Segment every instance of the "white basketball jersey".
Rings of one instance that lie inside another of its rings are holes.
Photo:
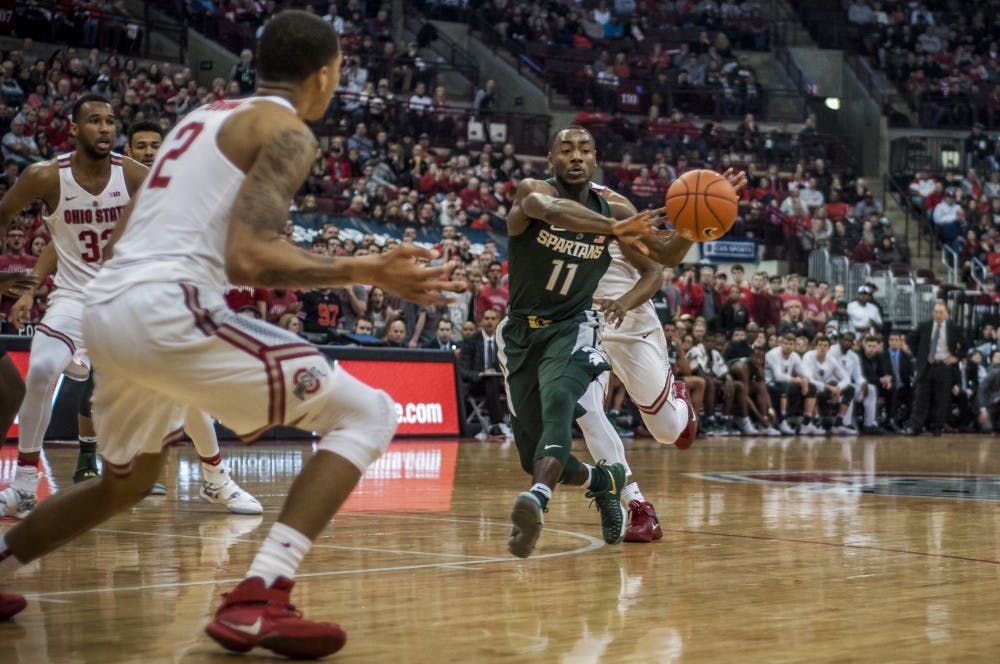
[[[103,191],[96,195],[89,193],[78,184],[73,176],[71,165],[72,152],[57,157],[60,181],[59,201],[55,210],[44,219],[56,251],[58,268],[53,281],[59,292],[82,295],[84,288],[98,272],[101,265],[101,251],[111,234],[124,208],[130,200],[120,154],[112,153],[110,178]]]
[[[223,155],[217,144],[217,134],[232,114],[254,103],[266,101],[294,109],[289,102],[279,97],[254,97],[237,101],[217,101],[201,107],[188,115],[166,136],[148,177],[140,190],[126,230],[115,246],[114,255],[105,265],[91,286],[97,301],[109,298],[137,283],[154,282],[185,282],[199,285],[222,294],[228,287],[224,262],[225,246],[231,212],[236,195],[246,175]]]
[[[600,281],[594,295],[595,298],[610,299],[617,299],[631,289],[640,279],[639,271],[626,259],[617,241],[608,243],[608,252],[611,258],[611,262],[607,271]],[[621,325],[614,331],[625,334],[646,332],[660,326],[652,301],[648,301],[629,311]],[[606,188],[591,182],[592,188],[599,193]]]

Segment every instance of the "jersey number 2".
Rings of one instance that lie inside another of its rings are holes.
[[[553,269],[544,289],[554,292],[561,274],[564,266],[566,269],[566,275],[563,282],[562,288],[558,291],[560,295],[566,295],[568,294],[579,264],[575,263],[567,263],[563,260],[559,259],[552,260],[553,265]]]
[[[167,186],[170,181],[170,176],[162,175],[161,172],[165,164],[169,161],[175,160],[188,150],[191,145],[204,128],[204,124],[200,122],[192,122],[179,129],[175,138],[177,140],[184,139],[179,146],[168,151],[164,156],[157,164],[155,169],[151,175],[148,184],[148,188],[163,188]]]

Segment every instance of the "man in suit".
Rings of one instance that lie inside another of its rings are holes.
[[[888,368],[892,377],[891,384],[888,388],[882,387],[887,409],[886,418],[886,427],[892,431],[899,431],[909,419],[910,407],[915,369],[913,357],[904,346],[904,335],[900,332],[892,332],[889,336],[888,349],[883,352],[884,363]]]
[[[903,433],[913,435],[919,434],[930,412],[930,429],[934,435],[941,435],[951,400],[951,389],[954,384],[954,366],[958,363],[959,349],[959,328],[948,319],[949,312],[946,303],[940,299],[934,305],[933,320],[919,324],[908,340],[910,347],[916,349],[915,357],[916,373],[914,384],[915,396],[909,422]]]
[[[449,351],[457,350],[458,346],[451,341],[452,329],[452,323],[448,318],[443,318],[438,321],[435,337],[423,345],[422,347],[426,349]]]
[[[505,436],[506,432],[502,426],[504,409],[499,397],[503,391],[503,379],[498,360],[495,334],[500,315],[493,309],[486,309],[481,317],[479,332],[465,339],[459,351],[458,366],[463,388],[463,401],[467,396],[484,397],[488,413],[490,424],[485,432],[480,432],[479,437],[494,436]]]
[[[986,374],[982,367],[983,354],[974,349],[954,367],[951,416],[949,424],[956,429],[964,431],[978,431],[976,420],[978,413],[978,396],[981,373]]]

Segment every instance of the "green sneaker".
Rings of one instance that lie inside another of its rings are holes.
[[[602,459],[595,467],[596,471],[607,473],[611,486],[607,489],[596,491],[587,491],[586,496],[596,502],[601,518],[602,533],[605,542],[609,544],[616,544],[622,541],[626,532],[627,520],[626,510],[621,503],[621,491],[625,484],[626,474],[624,466],[619,463],[608,464]]]
[[[99,477],[99,472],[97,464],[96,454],[92,453],[79,453],[78,458],[78,463],[77,468],[73,476],[73,483],[79,483],[95,478]]]
[[[532,552],[543,527],[542,509],[537,497],[529,492],[523,492],[516,497],[511,514],[511,519],[513,526],[508,542],[509,551],[514,555],[521,558],[527,558]]]

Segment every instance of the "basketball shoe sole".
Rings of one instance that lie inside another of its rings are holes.
[[[521,558],[526,558],[530,556],[543,528],[542,508],[537,498],[529,492],[523,492],[516,497],[510,516],[513,527],[508,542],[508,548],[511,554]]]

